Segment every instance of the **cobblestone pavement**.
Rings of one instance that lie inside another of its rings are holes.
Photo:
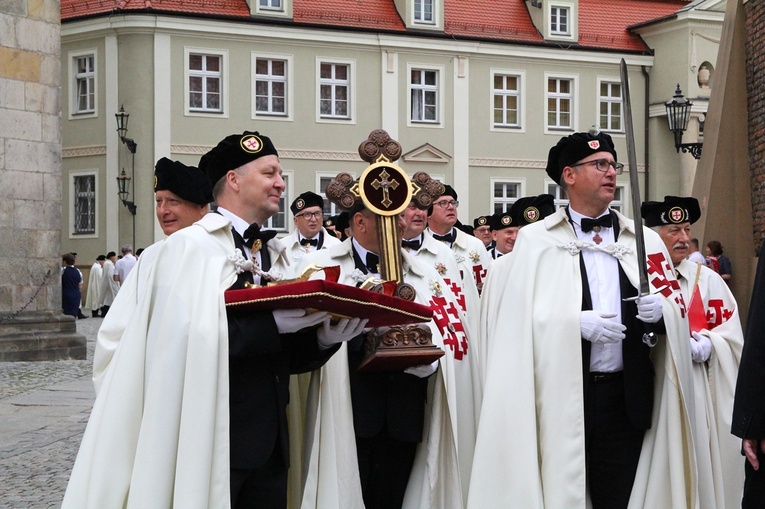
[[[93,349],[101,318],[89,318],[77,321],[77,330],[88,338],[87,360],[32,362],[0,362],[0,509],[31,509],[60,507],[71,470],[94,399],[94,392],[91,379]]]

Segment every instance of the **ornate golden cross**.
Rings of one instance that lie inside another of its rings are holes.
[[[387,171],[383,170],[379,175],[382,180],[378,179],[374,180],[371,185],[376,191],[382,187],[383,196],[383,200],[381,200],[381,204],[388,208],[392,203],[389,197],[389,188],[396,190],[399,185],[398,181],[394,180],[389,180],[390,175]]]

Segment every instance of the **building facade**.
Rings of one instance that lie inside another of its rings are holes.
[[[459,219],[468,224],[478,215],[504,210],[519,197],[549,192],[563,205],[565,197],[544,171],[549,148],[568,133],[596,128],[612,135],[622,162],[627,161],[619,66],[622,57],[628,65],[641,196],[658,197],[683,191],[696,162],[689,154],[676,154],[663,109],[677,82],[694,102],[694,119],[683,141],[697,139],[705,95],[698,71],[704,63],[713,69],[723,13],[702,2],[559,0],[493,2],[486,0],[469,3],[446,0],[376,0],[365,2],[298,0],[227,0],[216,4],[174,1],[109,4],[63,0],[62,4],[63,248],[78,252],[81,264],[125,243],[144,247],[163,237],[153,213],[153,166],[161,156],[192,165],[224,135],[254,129],[270,136],[279,150],[287,182],[282,211],[268,226],[287,233],[293,226],[288,203],[306,189],[321,193],[329,179],[342,170],[358,176],[366,166],[356,149],[373,129],[383,128],[404,147],[400,165],[411,174],[422,170],[455,187],[459,194]],[[615,207],[631,216],[628,172],[619,177]],[[135,216],[120,200],[117,181],[122,174],[130,178],[126,200],[135,204]],[[117,134],[115,117],[122,106],[129,117],[126,143]]]

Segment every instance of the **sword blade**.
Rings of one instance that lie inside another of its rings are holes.
[[[625,60],[621,58],[620,71],[627,149],[632,211],[635,225],[636,245],[638,263],[639,283],[639,295],[645,295],[650,293],[650,289],[647,271],[647,261],[644,236],[641,217],[641,201],[639,187],[631,104],[627,67]]]

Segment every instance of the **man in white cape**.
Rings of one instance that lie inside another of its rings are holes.
[[[423,436],[417,448],[402,507],[424,509],[436,507],[446,509],[463,507],[465,494],[462,489],[461,472],[470,470],[475,437],[475,425],[480,403],[477,359],[470,345],[464,315],[447,286],[436,270],[419,262],[402,249],[402,270],[405,282],[413,286],[417,294],[415,301],[430,306],[434,311],[434,319],[427,324],[433,335],[433,342],[447,353],[438,361],[439,367],[429,381]],[[306,481],[302,508],[307,509],[315,507],[345,509],[364,508],[356,452],[347,347],[343,345],[338,353],[319,371],[314,373],[309,398],[309,414],[316,414],[315,426],[307,425],[305,444],[307,450],[304,465]],[[340,245],[312,254],[303,261],[321,266],[340,265],[342,283],[355,285],[367,278],[355,265],[351,237]],[[361,211],[362,215],[372,216],[368,211]],[[423,372],[419,366],[414,371]]]
[[[119,283],[114,280],[113,275],[114,277],[116,254],[113,250],[106,254],[106,259],[103,266],[103,271],[101,279],[101,283],[99,289],[99,304],[101,311],[101,316],[105,317],[109,309],[113,303],[120,288]]]
[[[627,346],[635,357],[644,353],[639,329],[627,330],[613,312],[603,312],[611,307],[624,310],[621,294],[594,294],[591,311],[584,311],[584,282],[599,272],[594,265],[587,264],[587,278],[583,278],[581,257],[589,251],[599,264],[615,263],[623,274],[602,284],[638,287],[638,265],[633,222],[607,207],[613,196],[616,173],[621,172],[610,137],[604,134],[575,133],[551,150],[547,173],[569,191],[572,210],[564,209],[522,229],[513,253],[494,262],[482,298],[479,333],[491,346],[468,501],[468,509],[492,507],[572,509],[591,506],[594,471],[587,468],[585,423],[594,410],[585,406],[585,389],[623,385],[629,422],[639,418],[637,442],[632,438],[629,458],[620,443],[605,455],[619,455],[621,468],[632,464],[632,470],[601,469],[607,480],[618,474],[624,481],[616,488],[596,484],[597,497],[619,501],[601,503],[603,507],[696,507],[696,481],[692,431],[693,400],[688,341],[672,341],[687,325],[684,305],[663,244],[657,234],[645,228],[651,290],[662,295],[642,297],[636,311],[642,321],[651,322],[662,316],[667,333],[650,352],[651,369],[644,361],[628,363]],[[591,361],[611,363],[623,357],[624,373],[593,373]],[[632,394],[627,391],[627,380],[653,384],[653,403],[649,394]],[[601,213],[609,224],[586,232],[581,218],[599,218]],[[624,350],[609,349],[611,344],[623,345]],[[584,358],[587,349],[600,355]],[[622,320],[640,324],[622,313]],[[630,282],[616,283],[625,276]],[[589,320],[589,332],[582,326]]]
[[[478,293],[482,292],[483,282],[492,260],[482,241],[473,236],[466,233],[455,226],[458,220],[457,212],[459,203],[457,193],[451,185],[445,185],[443,195],[435,200],[428,212],[428,232],[437,240],[441,241],[450,248],[460,270],[460,274],[463,281],[470,275],[474,280]]]
[[[263,269],[279,254],[261,248],[275,240],[264,236],[258,226],[278,210],[279,198],[284,187],[278,155],[270,140],[254,131],[229,136],[208,154],[210,181],[221,182],[214,194],[221,210],[174,234],[158,245],[153,260],[140,275],[127,279],[137,283],[127,295],[135,307],[104,333],[121,335],[106,341],[115,346],[110,361],[103,363],[103,378],[69,483],[62,507],[81,509],[163,508],[172,507],[195,508],[286,507],[288,447],[285,413],[289,372],[319,367],[339,348],[331,343],[357,335],[355,325],[344,338],[344,331],[329,325],[325,312],[262,311],[239,317],[227,313],[223,293],[232,287],[256,284],[275,273]],[[359,320],[345,320],[339,326],[354,322],[363,328]],[[324,323],[318,332],[312,327]]]
[[[154,176],[155,210],[157,219],[164,234],[168,236],[201,220],[209,211],[209,203],[213,201],[212,187],[206,174],[197,168],[164,157],[156,162]],[[93,377],[96,393],[100,390],[105,372],[113,357],[114,352],[132,318],[132,314],[144,292],[148,294],[151,286],[147,279],[163,239],[145,249],[133,270],[137,274],[126,281],[115,298],[116,312],[103,322],[98,335],[94,353],[93,366]]]
[[[103,271],[103,265],[106,259],[105,255],[99,255],[94,263],[91,267],[89,274],[86,299],[83,307],[87,310],[91,310],[92,317],[98,317],[100,308],[99,303],[99,293]]]
[[[696,450],[700,508],[705,509],[720,509],[740,506],[743,492],[744,472],[740,467],[741,459],[739,439],[730,433],[736,381],[744,342],[737,303],[725,281],[714,271],[700,263],[693,262],[686,258],[690,250],[690,227],[701,215],[699,201],[691,197],[666,196],[662,202],[644,202],[640,209],[646,225],[659,233],[671,257],[689,313],[690,331],[688,332],[693,363],[693,378],[695,398]]]
[[[286,247],[291,270],[287,277],[296,277],[300,275],[297,271],[303,257],[308,253],[335,245],[340,243],[339,239],[323,227],[323,208],[324,202],[321,195],[308,191],[302,193],[295,198],[289,208],[293,215],[294,229],[292,233],[280,239]]]

